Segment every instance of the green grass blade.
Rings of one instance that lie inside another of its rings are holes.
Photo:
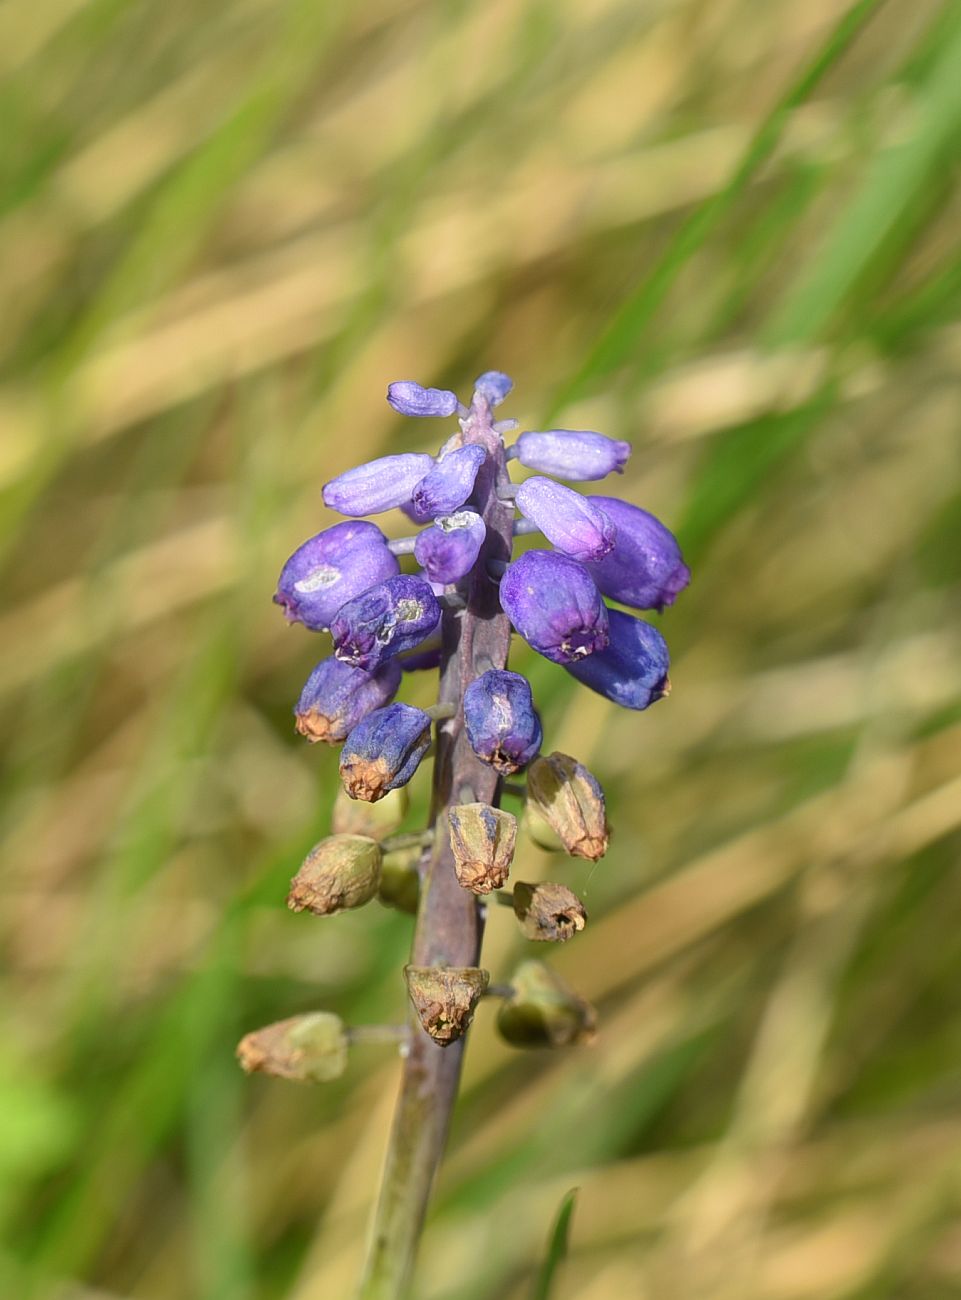
[[[614,314],[578,370],[556,394],[549,416],[584,396],[596,381],[611,373],[628,359],[686,263],[749,185],[776,148],[793,112],[806,100],[886,0],[860,0],[839,21],[831,35],[761,125],[728,184],[696,210],[677,231],[660,261]]]
[[[570,1225],[579,1188],[574,1188],[565,1195],[558,1210],[551,1232],[546,1255],[532,1292],[532,1300],[549,1300],[557,1272],[568,1251]]]

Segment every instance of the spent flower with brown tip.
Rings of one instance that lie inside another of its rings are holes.
[[[533,941],[566,942],[586,927],[587,913],[582,902],[569,888],[561,884],[549,882],[536,883],[516,882],[513,887],[512,900],[513,908],[525,937]]]
[[[595,861],[606,853],[609,841],[609,831],[604,794],[596,779],[586,767],[570,756],[559,752],[539,757],[528,768],[527,790],[528,798],[558,836],[569,854]]]
[[[247,1034],[238,1045],[237,1058],[246,1073],[259,1072],[298,1082],[326,1082],[340,1077],[346,1069],[348,1053],[348,1036],[341,1018],[329,1012],[316,1012],[288,1018]]]
[[[503,810],[480,802],[452,806],[449,811],[450,842],[458,881],[465,888],[477,894],[485,894],[502,886],[508,877],[516,843],[517,821],[513,815]]]
[[[295,912],[308,910],[318,915],[328,915],[363,905],[376,895],[380,877],[382,854],[378,841],[366,836],[349,834],[336,834],[323,839],[311,850],[293,879],[288,897],[288,906]]]
[[[448,1046],[463,1035],[471,1022],[477,1002],[489,985],[489,972],[478,968],[426,967],[407,965],[404,972],[411,1002],[424,1029],[437,1044]]]

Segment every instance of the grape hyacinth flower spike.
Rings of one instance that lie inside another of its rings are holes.
[[[543,729],[529,681],[507,665],[514,633],[571,677],[620,707],[641,711],[667,694],[669,658],[665,640],[653,625],[605,603],[605,596],[639,610],[669,607],[691,578],[674,536],[652,514],[614,496],[584,495],[555,479],[588,483],[625,470],[631,444],[591,431],[523,431],[509,448],[504,439],[517,422],[494,417],[513,385],[502,371],[486,371],[478,378],[469,407],[451,390],[402,381],[390,384],[386,399],[394,412],[415,419],[456,419],[454,431],[436,450],[389,454],[337,474],[323,487],[323,503],[346,517],[300,545],[281,571],[275,598],[289,621],[330,633],[334,652],[315,666],[296,703],[296,728],[307,740],[341,744],[342,792],[335,804],[332,833],[312,850],[292,880],[289,907],[322,920],[374,901],[417,917],[408,965],[397,973],[397,991],[408,999],[405,1024],[349,1027],[321,1008],[247,1034],[239,1051],[243,1067],[302,1082],[333,1078],[347,1068],[347,1046],[357,1039],[400,1044],[404,1057],[401,1089],[361,1295],[395,1300],[409,1293],[413,1261],[458,1084],[465,1037],[486,996],[502,999],[497,1027],[512,1047],[567,1047],[591,1041],[596,1014],[541,961],[524,961],[498,985],[480,965],[486,898],[492,902],[491,923],[517,924],[524,939],[542,945],[575,940],[589,919],[582,903],[568,885],[515,879],[511,864],[523,851],[519,817],[536,843],[545,834],[571,856],[594,862],[608,851],[609,831],[605,796],[597,777],[573,755],[542,751]],[[406,787],[432,770],[429,827],[405,830]],[[437,702],[423,709],[397,699],[412,668],[420,679],[439,668]],[[389,539],[367,516],[395,509],[420,526],[415,535]],[[540,533],[544,542],[515,555],[517,537]],[[523,815],[500,807],[503,795],[525,799]],[[514,486],[508,476],[511,462],[535,473]]]

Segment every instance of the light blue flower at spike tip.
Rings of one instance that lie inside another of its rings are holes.
[[[426,643],[441,619],[437,595],[456,592],[483,559],[484,525],[472,494],[487,453],[477,443],[460,446],[452,439],[435,454],[405,453],[384,456],[340,474],[323,488],[324,504],[354,520],[398,507],[423,528],[415,537],[390,543],[372,523],[336,524],[302,544],[284,567],[275,598],[289,618],[314,630],[331,629],[336,659],[317,665],[299,708],[301,730],[306,709],[314,718],[350,720],[344,753],[374,763],[373,747],[384,747],[385,786],[399,784],[413,775],[424,741],[423,719],[408,708],[387,703],[397,687],[402,656]],[[505,456],[535,473],[513,490],[522,521],[515,523],[515,533],[541,532],[549,547],[530,549],[488,577],[500,583],[500,602],[513,627],[539,654],[565,667],[578,681],[625,708],[643,710],[667,692],[669,659],[663,636],[649,623],[605,604],[605,596],[639,611],[669,607],[691,579],[676,540],[664,524],[638,506],[611,496],[582,494],[554,480],[590,483],[625,469],[631,445],[591,430],[522,431]],[[485,672],[467,688],[467,735],[478,758],[505,772],[519,769],[536,756],[542,736],[526,680],[514,672]],[[466,419],[470,413],[453,392],[402,381],[389,385],[387,401],[404,416]],[[486,411],[501,404],[512,390],[512,381],[500,371],[488,371],[477,380],[473,403]],[[343,739],[343,726],[325,722],[310,738]],[[399,572],[398,554],[421,566],[417,575]],[[508,420],[492,427],[503,435],[516,424]]]

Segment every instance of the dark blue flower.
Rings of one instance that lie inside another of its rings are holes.
[[[604,648],[608,641],[608,612],[597,588],[584,566],[560,553],[532,549],[510,565],[501,580],[500,601],[515,628],[534,649],[554,662],[568,664]]]
[[[429,473],[434,462],[431,456],[418,453],[405,453],[378,458],[346,471],[325,485],[323,489],[323,500],[328,507],[342,514],[356,516],[379,513],[401,505],[408,501],[416,485]]]
[[[429,584],[419,577],[400,574],[372,587],[340,608],[330,624],[336,657],[345,663],[371,673],[388,658],[419,645],[440,621],[440,608]]]
[[[690,571],[683,560],[679,546],[672,533],[654,516],[639,507],[615,498],[597,495],[587,498],[612,519],[617,531],[614,546],[610,553],[599,561],[586,564],[600,590],[613,599],[639,609],[659,609],[671,605],[690,580]]]
[[[273,600],[283,608],[288,621],[301,623],[313,630],[326,629],[341,605],[375,584],[398,573],[399,564],[388,548],[387,540],[376,526],[367,522],[346,522],[334,525],[308,540],[296,550],[283,567]]]
[[[372,674],[330,657],[321,661],[310,674],[295,709],[296,729],[311,742],[337,743],[344,740],[354,727],[372,711],[391,702],[399,687],[403,674],[396,658],[389,659]]]
[[[622,611],[609,610],[609,644],[607,648],[584,659],[567,665],[567,669],[578,681],[617,704],[630,709],[642,710],[668,693],[669,656],[667,646],[660,632],[650,624]]]
[[[534,708],[530,685],[522,675],[505,670],[492,669],[485,672],[468,686],[464,695],[464,718],[469,743],[477,756],[503,774],[512,774],[527,765],[538,753],[542,739],[541,723]]]
[[[515,502],[521,513],[537,527],[557,549],[582,562],[599,560],[609,553],[614,545],[616,530],[608,516],[587,499],[572,490],[545,477],[535,476],[522,483],[517,490]]]
[[[631,444],[613,439],[592,431],[550,430],[523,432],[510,450],[510,454],[526,467],[561,478],[577,481],[601,479],[613,472],[622,473],[631,452]]]
[[[341,753],[340,772],[347,792],[352,798],[375,802],[392,790],[409,782],[430,744],[431,738],[431,718],[425,711],[409,705],[396,702],[371,713],[352,730]]]
[[[455,511],[466,502],[473,490],[477,474],[486,457],[484,448],[475,444],[470,444],[443,453],[423,479],[416,485],[411,494],[411,513],[418,522],[423,522]]]
[[[417,536],[413,554],[431,582],[445,584],[457,582],[472,569],[486,537],[486,527],[480,515],[470,510],[462,510],[437,519]]]

